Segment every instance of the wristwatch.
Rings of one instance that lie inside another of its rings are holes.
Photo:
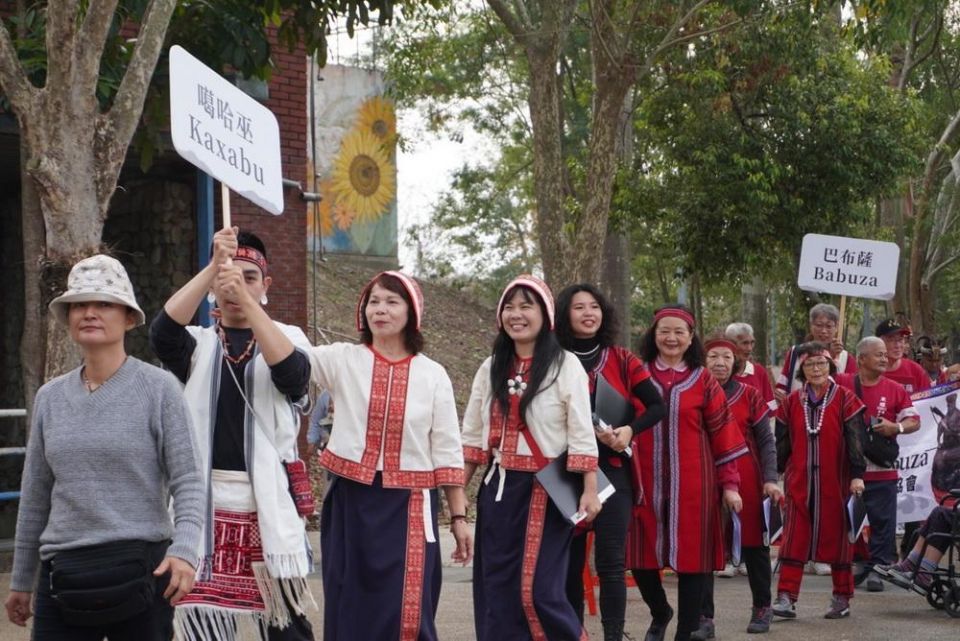
[[[904,434],[904,428],[901,422],[898,422],[897,425],[899,434]]]

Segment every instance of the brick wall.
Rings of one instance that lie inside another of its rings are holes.
[[[231,210],[234,224],[261,237],[266,245],[273,284],[268,294],[269,302],[267,309],[274,319],[307,329],[306,246],[306,204],[301,201],[296,190],[285,190],[285,212],[280,216],[275,216],[235,194],[231,194]],[[308,60],[301,48],[291,53],[281,46],[275,46],[272,52],[276,67],[269,85],[269,99],[265,105],[276,115],[279,123],[283,177],[302,182],[306,181],[308,152],[307,86],[308,82]]]

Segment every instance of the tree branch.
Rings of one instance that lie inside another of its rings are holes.
[[[177,0],[151,0],[145,12],[135,47],[112,106],[99,122],[96,142],[100,148],[100,157],[111,168],[101,174],[105,183],[97,185],[98,191],[107,200],[115,187],[115,181],[123,159],[140,119],[148,87],[163,45],[166,32]]]
[[[518,43],[525,46],[527,38],[528,25],[524,25],[507,7],[503,0],[486,0],[488,4],[514,38]]]
[[[77,72],[75,82],[80,84],[85,92],[90,91],[95,93],[99,74],[101,59],[117,5],[119,0],[103,0],[88,3],[87,12],[80,27],[77,45]]]
[[[47,75],[46,88],[55,90],[61,95],[73,90],[73,75],[71,71],[75,60],[76,42],[76,23],[77,3],[59,2],[52,2],[47,4],[46,11],[46,31]]]
[[[21,116],[32,111],[36,96],[39,90],[31,84],[18,58],[15,47],[6,26],[0,20],[0,87],[9,101],[14,111]]]

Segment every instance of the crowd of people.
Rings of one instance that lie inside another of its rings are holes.
[[[795,618],[805,564],[826,563],[834,586],[825,618],[847,618],[856,583],[881,591],[885,580],[921,589],[945,549],[941,533],[952,513],[937,510],[919,530],[919,542],[898,560],[896,548],[896,470],[887,454],[898,436],[921,428],[909,395],[956,376],[935,340],[918,341],[924,365],[905,358],[910,328],[885,320],[849,354],[840,341],[838,309],[824,303],[811,308],[808,340],[788,350],[774,387],[766,369],[752,360],[753,329],[739,321],[702,339],[692,311],[679,304],[656,310],[636,355],[616,343],[619,319],[600,289],[586,282],[563,289],[556,300],[545,282],[526,274],[506,285],[496,307],[496,334],[487,359],[478,367],[461,421],[446,370],[423,354],[425,302],[417,280],[397,270],[377,273],[359,293],[356,314],[357,342],[312,346],[300,329],[271,319],[265,308],[272,283],[265,245],[256,235],[225,228],[214,236],[210,263],[170,298],[150,325],[150,344],[165,371],[125,354],[124,332],[146,322],[122,264],[102,254],[76,263],[50,310],[83,354],[82,365],[44,385],[36,396],[24,470],[8,616],[21,627],[33,616],[34,640],[304,640],[316,638],[305,612],[315,604],[306,578],[315,563],[304,525],[315,504],[297,442],[311,384],[323,390],[309,426],[309,451],[328,473],[320,518],[324,640],[435,640],[441,577],[439,518],[442,490],[458,563],[473,563],[474,628],[477,640],[584,640],[582,569],[592,531],[604,641],[623,640],[629,570],[650,612],[646,641],[661,641],[675,615],[677,640],[715,638],[714,577],[737,551],[749,580],[751,606],[744,614],[747,633],[765,633],[774,617]],[[559,464],[577,487],[576,515],[559,511],[538,473]],[[869,546],[850,544],[843,515],[850,495],[862,497],[872,528]],[[764,502],[783,506],[785,523],[775,593],[769,539],[764,534]],[[621,396],[629,413],[611,425],[599,418],[600,388]],[[212,327],[190,325],[205,297],[216,306]],[[666,567],[678,575],[675,607],[661,584]],[[464,490],[475,473],[481,477],[476,498]],[[475,528],[466,521],[469,500],[476,502]]]

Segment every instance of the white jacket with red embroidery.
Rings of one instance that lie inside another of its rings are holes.
[[[390,361],[366,345],[337,343],[314,347],[309,350],[313,382],[330,391],[334,405],[332,432],[328,444],[321,456],[321,464],[335,474],[370,485],[377,471],[382,471],[383,486],[391,488],[425,489],[445,485],[463,485],[463,455],[452,385],[446,371],[441,365],[421,354],[398,361]]]
[[[574,354],[565,351],[561,365],[548,373],[545,381],[550,384],[532,399],[526,413],[528,429],[546,459],[552,459],[568,451],[567,469],[579,472],[592,471],[597,468],[598,449],[591,416],[588,379],[585,371]],[[491,444],[491,404],[493,397],[490,380],[491,358],[487,358],[476,373],[464,417],[462,434],[465,460],[481,465],[486,464],[493,455],[492,449],[498,450],[502,467],[509,470],[535,471],[539,469],[525,438],[521,437],[515,426],[510,426],[498,437],[496,427]]]

